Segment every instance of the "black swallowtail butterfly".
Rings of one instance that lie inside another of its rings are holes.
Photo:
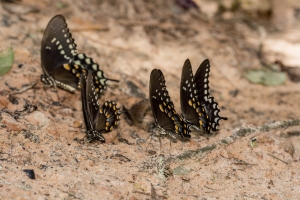
[[[142,123],[143,120],[146,112],[150,107],[149,100],[147,99],[145,99],[135,104],[129,109],[127,109],[123,106],[126,121],[128,122],[130,126],[134,125],[138,125],[138,124]]]
[[[107,101],[103,104],[101,108],[99,108],[98,95],[95,89],[91,72],[87,71],[86,73],[82,73],[81,82],[81,88],[82,106],[84,119],[87,131],[87,141],[99,140],[105,143],[105,140],[101,133],[106,133],[111,131],[117,126],[120,119],[120,113],[118,108],[115,102],[111,101]]]
[[[182,117],[177,114],[175,110],[174,105],[172,101],[169,96],[168,92],[165,85],[165,80],[162,72],[158,69],[153,69],[150,76],[149,95],[152,110],[155,121],[156,127],[163,129],[164,132],[168,134],[172,137],[174,137],[173,133],[174,134],[189,138],[190,136],[190,128],[188,124],[183,121]]]
[[[97,63],[93,62],[92,58],[87,57],[86,55],[81,53],[77,53],[76,45],[74,40],[67,26],[65,18],[61,15],[56,15],[51,19],[46,28],[44,34],[42,41],[41,50],[41,58],[42,66],[44,73],[41,77],[42,82],[48,85],[56,87],[57,86],[68,91],[73,92],[80,86],[80,80],[81,74],[87,70],[91,70],[93,74],[94,82],[96,87],[96,91],[100,94],[106,89],[106,80],[117,81],[112,79],[107,79]]]
[[[198,91],[196,87],[192,70],[191,64],[189,60],[186,60],[182,69],[182,72],[180,88],[180,97],[181,107],[183,119],[189,123],[191,123],[192,127],[199,131],[202,129],[206,132],[209,132],[210,130],[209,122],[209,118],[204,108],[201,104],[201,103],[198,99]]]
[[[218,103],[214,101],[214,97],[210,96],[209,81],[210,63],[208,59],[204,60],[196,72],[195,76],[193,76],[192,68],[189,59],[187,59],[184,64],[182,71],[180,95],[181,99],[181,103],[182,113],[183,117],[189,122],[200,129],[201,128],[209,134],[210,130],[217,131],[217,127],[220,125],[219,122],[221,119],[226,120],[229,118],[219,116],[220,109],[218,107]]]

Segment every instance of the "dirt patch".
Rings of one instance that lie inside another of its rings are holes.
[[[248,83],[243,74],[249,69],[260,69],[264,63],[273,63],[278,60],[287,65],[299,67],[300,63],[288,47],[299,48],[300,42],[295,35],[300,27],[296,1],[289,1],[282,6],[279,1],[274,1],[272,5],[264,5],[264,10],[245,7],[241,5],[235,10],[213,1],[195,1],[197,6],[183,4],[178,1],[98,1],[94,0],[78,2],[68,1],[38,1],[25,0],[18,4],[2,3],[0,10],[0,50],[12,46],[15,54],[15,61],[10,72],[0,78],[0,107],[1,111],[0,142],[0,181],[1,195],[3,199],[185,199],[297,199],[300,194],[299,176],[300,146],[299,130],[300,90],[299,84],[288,79],[282,86],[270,87]],[[190,141],[173,143],[167,138],[150,137],[151,133],[152,113],[148,112],[140,126],[129,126],[122,115],[118,129],[105,135],[106,143],[82,143],[85,133],[79,90],[74,94],[61,90],[56,93],[42,84],[39,80],[42,70],[40,60],[40,48],[43,31],[51,18],[57,14],[64,14],[80,52],[84,52],[100,65],[107,77],[120,80],[119,84],[110,86],[105,94],[100,100],[100,105],[107,100],[115,100],[120,108],[123,104],[127,108],[148,96],[150,72],[154,68],[160,68],[164,73],[168,90],[177,110],[180,110],[179,91],[181,71],[185,59],[190,58],[194,73],[200,63],[207,58],[211,60],[210,86],[213,94],[221,109],[220,115],[230,118],[226,121],[221,121],[221,129],[218,133],[210,135],[200,135],[194,132]],[[36,179],[30,179],[24,170],[34,169]],[[278,50],[279,39],[285,41],[283,49]],[[283,125],[271,124],[277,120]],[[14,10],[17,6],[21,6],[21,11]],[[270,44],[276,40],[275,48]],[[284,23],[281,19],[286,19],[289,23]],[[271,126],[262,128],[265,123]]]

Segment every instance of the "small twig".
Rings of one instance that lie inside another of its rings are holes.
[[[253,166],[257,166],[257,164],[243,163],[233,163],[231,164],[238,165],[246,165]]]
[[[12,92],[11,95],[20,94],[30,89],[31,89],[37,84],[38,80],[36,81],[32,84],[28,86],[24,87],[21,89],[15,92]]]
[[[57,188],[58,190],[69,195],[70,196],[76,199],[83,199],[78,196],[69,192],[63,190],[59,188]]]
[[[137,191],[133,191],[133,193],[136,193],[148,196],[150,196],[150,194],[145,192]]]
[[[300,125],[300,117],[299,119],[295,119],[286,121],[282,121],[274,122],[257,127],[253,128],[242,128],[237,131],[230,136],[227,137],[221,140],[219,140],[210,145],[207,146],[199,149],[186,151],[183,153],[175,156],[173,155],[169,156],[165,161],[165,164],[169,164],[176,161],[189,159],[195,157],[201,157],[209,153],[218,147],[226,146],[233,143],[238,139],[243,137],[248,136],[257,132],[265,132],[276,129],[281,128],[285,128]],[[158,158],[152,157],[154,158],[150,158],[150,160],[143,162],[142,167],[143,168],[147,168],[147,169],[155,167],[157,162],[158,162]],[[287,164],[289,164],[287,162],[280,160],[283,162]]]
[[[212,190],[218,191],[225,190],[223,189],[216,189],[209,187],[205,185],[203,186],[205,187]]]
[[[286,164],[290,164],[289,163],[273,155],[269,153],[266,155],[268,155]]]

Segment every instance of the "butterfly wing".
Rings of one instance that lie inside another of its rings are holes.
[[[194,125],[195,125],[198,130],[201,128],[205,131],[207,131],[207,126],[208,118],[203,107],[198,99],[198,91],[195,84],[192,69],[191,63],[190,62],[188,58],[183,65],[182,72],[180,88],[180,95],[181,105],[182,115],[185,120]]]
[[[205,102],[205,103],[209,101],[210,94],[209,79],[210,67],[210,63],[208,59],[207,59],[203,61],[197,70],[194,77],[198,92],[198,98],[200,102]]]
[[[87,72],[87,75],[86,73],[82,73],[81,82],[81,93],[82,107],[84,119],[87,131],[88,132],[92,131],[94,128],[93,119],[94,113],[92,113],[92,103],[90,98],[92,90],[91,83],[91,74]],[[94,109],[96,109],[99,107],[97,106],[95,107],[98,107]],[[96,102],[98,102],[97,100]]]
[[[96,91],[97,92],[100,94],[104,92],[103,91],[107,89],[107,85],[106,83],[108,80],[118,82],[117,80],[111,79],[106,78],[106,77],[103,71],[101,70],[99,65],[93,61],[93,59],[89,57],[82,53],[78,53],[74,58],[73,62],[72,60],[72,65],[77,66],[81,66],[84,70],[88,70],[92,72],[93,76],[93,79]]]
[[[184,137],[190,137],[188,129],[186,123],[184,123],[181,117],[176,113],[173,102],[170,98],[167,90],[165,84],[165,80],[161,70],[157,69],[153,69],[150,76],[149,92],[149,96],[152,110],[156,125],[169,132],[175,133]]]
[[[87,137],[88,141],[99,140],[103,142],[106,140],[102,135],[102,133],[111,131],[115,127],[117,126],[119,121],[120,117],[119,109],[114,102],[110,101],[105,102],[105,103],[99,110],[98,94],[96,91],[94,86],[92,72],[88,71],[86,73],[82,73],[81,82],[81,89],[82,101],[83,113],[87,131]]]
[[[205,59],[201,64],[196,72],[195,76],[195,82],[199,93],[198,98],[201,103],[205,109],[206,112],[209,117],[209,121],[211,122],[210,126],[213,131],[217,131],[217,127],[220,125],[219,122],[221,119],[226,120],[229,118],[219,116],[220,109],[218,107],[218,103],[214,101],[214,97],[210,96],[209,79],[210,67],[210,63],[208,59]]]
[[[96,130],[101,133],[107,132],[106,133],[111,131],[117,126],[120,119],[120,114],[119,109],[114,101],[106,101],[99,110],[99,111],[95,120],[95,130]]]
[[[72,69],[67,65],[73,60],[75,55],[77,54],[76,45],[68,28],[65,18],[61,15],[55,15],[49,22],[44,32],[41,47],[41,61],[43,70],[45,75],[41,79],[47,84],[51,84],[55,80],[55,81],[58,86],[73,92],[77,86],[79,82],[79,78],[73,75],[68,71]]]

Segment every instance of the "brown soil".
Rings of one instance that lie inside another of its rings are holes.
[[[55,1],[45,0],[41,1],[25,0],[17,4],[2,3],[0,10],[0,51],[12,45],[15,55],[15,61],[10,72],[0,78],[0,104],[1,112],[0,145],[0,183],[1,199],[268,199],[298,199],[300,194],[300,138],[299,121],[295,120],[294,127],[281,126],[281,128],[259,129],[260,126],[276,121],[294,120],[300,117],[300,85],[288,79],[283,85],[271,87],[249,83],[244,77],[245,70],[261,68],[261,63],[272,63],[277,60],[294,67],[300,66],[299,56],[291,48],[300,48],[299,31],[299,8],[296,1],[272,1],[272,5],[265,10],[239,8],[234,12],[228,10],[222,13],[217,12],[218,2],[201,0],[195,1],[200,8],[185,10],[173,1],[124,1],[118,0],[108,1]],[[177,110],[179,111],[179,88],[182,65],[187,57],[191,60],[194,72],[205,58],[209,58],[211,62],[210,84],[213,95],[218,102],[221,109],[220,115],[228,117],[228,121],[221,121],[221,129],[218,133],[204,136],[194,132],[190,141],[173,143],[167,138],[150,137],[149,126],[152,120],[151,112],[147,113],[141,126],[129,126],[122,115],[118,129],[106,135],[106,144],[81,142],[85,135],[80,96],[80,90],[73,94],[59,89],[57,93],[45,87],[39,80],[42,70],[40,60],[40,47],[43,31],[51,18],[59,13],[65,16],[80,52],[84,52],[100,65],[108,77],[120,80],[118,85],[112,85],[100,100],[101,104],[106,100],[115,100],[120,107],[124,105],[128,107],[144,98],[148,98],[148,88],[150,73],[153,68],[160,68],[164,73],[168,90]],[[240,128],[247,128],[251,131],[232,140],[226,137],[239,133]],[[22,170],[33,169],[35,173],[35,179],[30,179]],[[140,90],[133,89],[129,81],[135,84]],[[40,12],[26,12],[34,7]]]

